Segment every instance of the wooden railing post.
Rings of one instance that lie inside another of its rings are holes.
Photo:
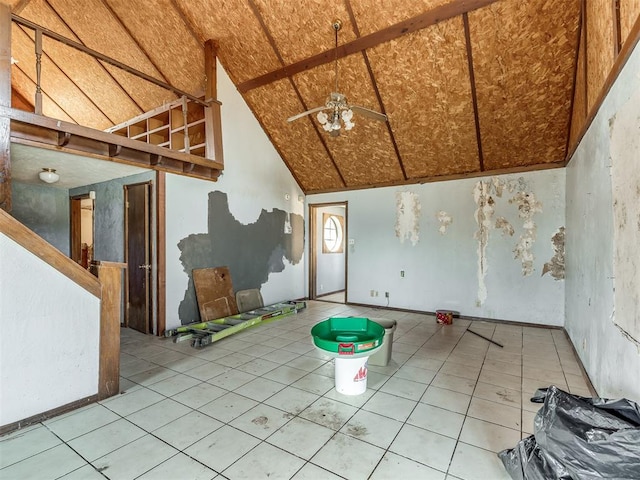
[[[0,106],[11,107],[11,13],[10,8],[7,4],[0,0]],[[10,153],[10,119],[5,117],[0,117],[0,208],[10,213],[11,209],[11,176]]]
[[[121,312],[122,272],[127,267],[125,263],[99,261],[95,262],[98,272],[98,277],[102,286],[100,322],[99,375],[98,396],[100,400],[119,393],[120,334]]]

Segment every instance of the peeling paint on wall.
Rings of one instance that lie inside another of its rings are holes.
[[[419,220],[421,208],[420,200],[418,195],[410,191],[396,192],[396,219],[395,232],[401,243],[404,243],[405,239],[410,239],[413,246],[416,246],[419,240]]]
[[[498,229],[502,230],[502,236],[506,235],[513,236],[514,234],[514,229],[512,225],[503,217],[498,217],[496,220],[495,224],[495,228]]]
[[[552,277],[556,280],[563,280],[565,277],[565,227],[560,227],[558,231],[553,236],[551,240],[554,248],[554,255],[549,262],[545,263],[543,268],[542,275],[543,276],[550,271]]]
[[[439,231],[440,235],[445,235],[448,227],[452,222],[452,218],[448,213],[444,211],[441,211],[436,214],[436,217],[440,224]]]
[[[304,248],[304,220],[302,216],[277,209],[267,212],[264,208],[255,222],[247,225],[240,223],[230,212],[226,193],[217,191],[209,193],[208,210],[208,233],[193,234],[181,240],[178,245],[181,252],[180,260],[189,278],[187,290],[178,310],[182,324],[198,321],[199,317],[191,270],[198,268],[229,266],[235,291],[253,288],[260,288],[268,279],[270,273],[281,272],[285,269],[285,260],[294,265],[301,261]],[[289,221],[291,233],[285,233],[287,217]]]
[[[478,263],[477,273],[478,279],[478,290],[476,303],[477,307],[483,305],[487,297],[487,291],[485,281],[486,274],[488,268],[486,254],[486,248],[488,243],[490,230],[492,226],[492,219],[495,211],[493,198],[490,194],[493,181],[480,181],[475,184],[473,191],[473,195],[477,208],[474,215],[478,228],[474,236],[478,241],[478,247],[477,251]]]
[[[509,203],[517,204],[519,217],[523,219],[523,228],[524,232],[520,236],[519,240],[514,250],[515,258],[521,260],[523,277],[531,275],[534,270],[534,256],[532,250],[533,243],[535,242],[537,227],[532,217],[537,213],[542,212],[542,203],[537,201],[534,192],[520,191],[509,200]]]

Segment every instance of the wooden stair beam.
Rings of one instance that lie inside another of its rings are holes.
[[[122,271],[126,268],[126,263],[100,261],[94,263],[97,267],[99,280],[102,286],[102,292],[100,318],[99,374],[98,395],[99,400],[115,395],[119,393],[120,334],[121,314]]]

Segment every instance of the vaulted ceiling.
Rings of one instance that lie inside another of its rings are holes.
[[[562,166],[569,147],[570,124],[580,25],[580,0],[360,0],[328,1],[208,0],[11,0],[13,13],[198,97],[205,89],[204,41],[215,40],[220,61],[305,193],[430,181],[474,175]],[[106,129],[176,98],[175,94],[46,37],[42,65],[43,114],[98,129]],[[324,103],[334,84],[334,18],[343,21],[338,40],[339,89],[351,103],[388,114],[388,122],[380,122],[356,115],[354,128],[334,138],[328,135],[313,115],[288,123],[286,118]],[[33,31],[15,22],[12,27],[12,55],[18,62],[11,67],[14,103],[33,104],[36,75]]]

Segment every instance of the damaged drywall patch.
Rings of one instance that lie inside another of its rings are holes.
[[[492,220],[495,210],[495,203],[491,194],[492,181],[478,181],[475,185],[473,191],[473,197],[477,207],[474,215],[478,228],[474,236],[478,242],[477,254],[478,260],[477,266],[478,286],[476,305],[479,306],[483,305],[487,297],[487,292],[485,280],[488,267],[487,263],[486,250],[488,243],[490,230],[492,226]]]
[[[565,227],[560,227],[558,231],[553,236],[551,240],[554,248],[554,255],[549,262],[546,262],[543,267],[542,276],[549,272],[555,280],[563,280],[565,277]]]
[[[180,260],[189,279],[188,287],[177,311],[182,324],[198,321],[199,317],[192,275],[192,270],[198,268],[228,266],[232,277],[233,286],[235,291],[253,288],[260,288],[268,279],[270,273],[281,272],[285,269],[284,259],[294,265],[302,260],[304,248],[304,220],[302,216],[277,209],[268,212],[263,209],[258,219],[253,223],[245,225],[236,220],[230,212],[226,193],[217,191],[209,193],[208,210],[208,233],[190,235],[179,242],[177,247],[181,250]]]
[[[514,229],[510,222],[503,217],[498,217],[496,220],[495,224],[495,228],[501,230],[502,230],[502,236],[506,235],[513,236],[514,234]]]
[[[450,226],[452,222],[452,218],[448,213],[444,211],[441,211],[436,214],[436,217],[439,223],[440,223],[439,232],[441,235],[445,235],[448,227]]]
[[[409,238],[414,247],[419,241],[419,220],[421,208],[420,200],[418,195],[409,191],[396,192],[396,218],[395,233],[402,243]]]
[[[537,227],[533,218],[536,213],[542,212],[542,203],[536,199],[535,194],[529,191],[518,191],[509,201],[509,203],[516,204],[518,208],[518,215],[523,221],[523,231],[514,250],[515,258],[521,260],[523,277],[531,275],[534,270],[534,257],[532,249],[536,236]]]

